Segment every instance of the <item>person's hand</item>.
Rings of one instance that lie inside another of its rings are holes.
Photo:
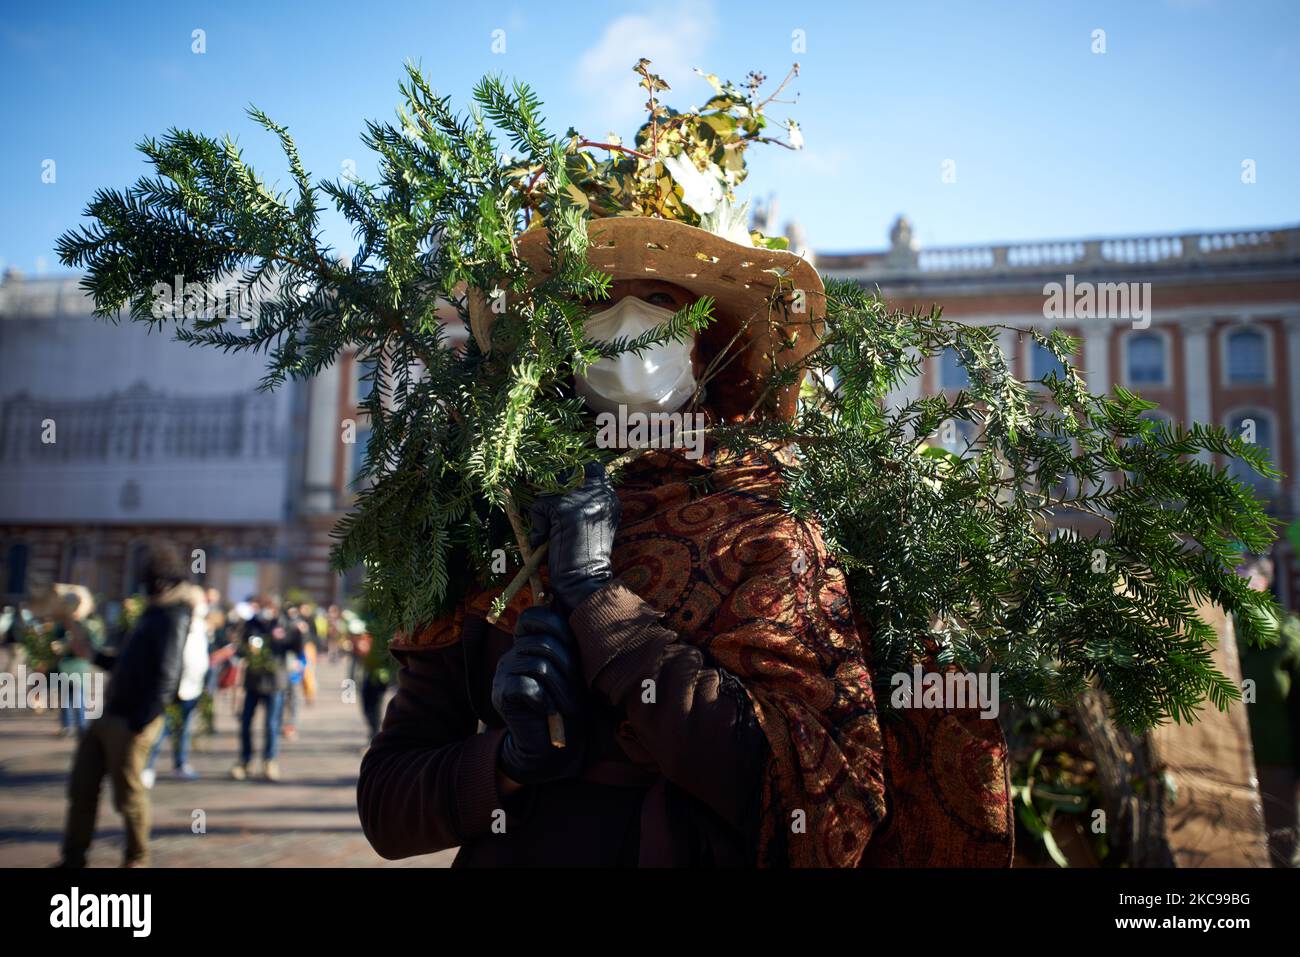
[[[547,557],[550,588],[558,608],[566,617],[588,596],[612,578],[611,553],[621,514],[621,503],[601,464],[591,463],[586,466],[583,484],[569,493],[539,497],[530,508],[530,546],[534,548],[549,540],[550,545]]]
[[[500,749],[498,764],[507,777],[522,784],[536,784],[575,776],[581,770],[585,741],[585,708],[575,640],[566,621],[549,607],[537,606],[522,611],[516,625],[514,646],[500,658],[492,685],[491,703],[505,721],[507,732]],[[551,744],[547,715],[557,712],[565,722],[566,746],[558,749]]]

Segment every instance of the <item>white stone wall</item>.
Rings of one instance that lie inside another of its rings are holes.
[[[274,393],[257,393],[266,356],[222,353],[174,342],[168,333],[125,321],[118,325],[90,318],[89,308],[70,280],[7,280],[0,301],[0,522],[39,523],[201,522],[234,524],[284,521],[290,489],[290,384]],[[53,423],[55,442],[44,442]]]

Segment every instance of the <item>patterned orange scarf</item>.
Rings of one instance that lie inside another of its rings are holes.
[[[618,487],[623,510],[613,556],[614,573],[665,616],[662,623],[742,681],[771,750],[764,772],[758,855],[759,864],[838,867],[866,865],[1004,866],[1010,863],[1012,837],[1005,743],[995,721],[983,721],[970,712],[930,710],[878,716],[869,668],[870,644],[854,618],[844,573],[831,562],[816,523],[794,519],[780,505],[780,464],[768,454],[709,454],[694,463],[678,452],[652,450],[628,467]],[[453,639],[460,617],[424,630],[411,644],[422,646]],[[503,614],[499,626],[508,630],[532,598],[524,588]],[[473,595],[463,613],[485,615],[498,590]]]

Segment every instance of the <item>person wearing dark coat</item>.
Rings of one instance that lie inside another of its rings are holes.
[[[1005,741],[996,722],[965,713],[911,710],[896,722],[880,721],[873,685],[871,639],[853,611],[845,570],[838,566],[815,518],[793,516],[782,500],[789,449],[727,450],[707,441],[644,450],[613,481],[596,465],[573,492],[537,498],[530,511],[529,546],[548,544],[540,593],[549,605],[530,607],[532,588],[519,591],[494,622],[490,611],[502,588],[468,585],[450,613],[395,637],[389,647],[400,666],[396,693],[361,765],[357,796],[362,829],[379,855],[398,859],[458,847],[454,866],[1008,866],[1012,837]],[[574,392],[599,416],[686,412],[720,425],[759,416],[791,421],[798,396],[798,383],[774,391],[765,386],[772,361],[795,363],[813,347],[821,320],[822,284],[809,264],[790,253],[753,249],[678,222],[609,216],[590,222],[593,263],[612,278],[609,296],[587,319],[588,336],[607,339],[642,335],[706,294],[715,298],[715,321],[695,341],[602,359],[573,381]],[[806,293],[807,312],[771,307],[778,273]],[[520,238],[520,254],[540,273],[550,264],[543,229]]]
[[[83,868],[94,833],[102,782],[106,776],[111,780],[114,806],[123,816],[126,834],[124,867],[146,866],[151,817],[148,795],[140,776],[165,719],[164,711],[176,698],[181,675],[182,653],[195,608],[202,598],[202,589],[186,582],[187,568],[179,553],[167,543],[150,543],[141,571],[148,604],[118,653],[95,652],[93,662],[111,673],[104,714],[89,726],[75,753],[68,789],[69,801],[62,852],[61,866]]]

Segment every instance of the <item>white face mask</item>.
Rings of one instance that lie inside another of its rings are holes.
[[[624,352],[615,357],[602,359],[588,367],[585,376],[575,376],[575,389],[593,411],[617,413],[621,405],[631,412],[675,412],[688,401],[696,387],[691,358],[693,339],[672,341],[651,347],[639,356],[631,352]],[[674,314],[673,310],[656,306],[629,295],[609,308],[589,317],[585,325],[586,334],[593,340],[608,341],[618,338],[634,338],[667,322]]]

